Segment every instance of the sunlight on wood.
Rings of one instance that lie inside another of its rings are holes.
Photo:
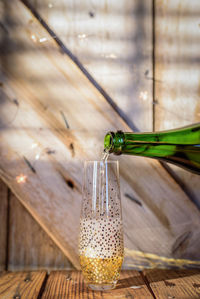
[[[190,268],[199,267],[200,269],[200,261],[195,261],[187,259],[178,259],[161,256],[154,254],[140,251],[136,250],[131,250],[127,248],[125,248],[125,260],[127,256],[128,262],[127,260],[126,266],[132,268],[136,269],[155,268],[184,268]]]
[[[26,182],[27,180],[27,176],[22,174],[20,174],[20,175],[16,177],[16,180],[18,184],[21,184]]]

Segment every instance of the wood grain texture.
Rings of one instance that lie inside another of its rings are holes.
[[[61,251],[43,230],[39,225],[26,210],[13,194],[11,192],[10,199],[10,207],[9,240],[8,270],[12,271],[21,270],[27,270],[46,269],[50,270],[57,269],[68,269],[73,268],[71,264],[64,255]]]
[[[70,271],[59,271],[51,272],[47,280],[46,279],[47,277],[45,272],[10,272],[1,274],[0,279],[0,295],[2,299],[11,298],[33,298],[52,299],[57,298],[90,299],[98,299],[102,298],[106,299],[117,298],[115,299],[134,298],[141,298],[170,299],[174,298],[187,299],[191,298],[196,299],[200,297],[200,271],[195,269],[191,270],[163,270],[156,269],[152,270],[146,270],[141,273],[136,271],[122,271],[119,280],[115,289],[110,291],[102,292],[94,292],[87,287],[80,272]]]
[[[12,272],[4,273],[0,278],[0,298],[3,299],[12,298],[19,299],[37,299],[40,293],[40,291],[46,276],[46,272],[44,271],[40,271],[42,272],[16,272],[18,273]]]
[[[183,299],[196,298],[200,298],[200,270],[160,270],[156,269],[154,270],[150,270],[146,271],[145,276],[147,279],[153,292],[157,298],[178,298]]]
[[[155,3],[155,90],[155,130],[165,130],[180,127],[194,123],[200,122],[200,70],[199,66],[200,56],[199,29],[199,24],[200,2],[197,0],[192,1],[186,0],[176,0],[164,1],[156,0]],[[200,209],[200,180],[198,175],[192,174],[182,169],[175,166],[170,166],[182,182],[183,186],[196,204]]]
[[[0,174],[3,179],[12,189],[15,194],[26,208],[75,266],[79,267],[78,254],[77,250],[81,196],[82,170],[83,160],[93,160],[99,159],[103,145],[103,138],[106,131],[121,129],[125,131],[131,130],[108,104],[102,96],[67,56],[62,53],[60,48],[51,38],[45,43],[39,42],[47,33],[26,7],[20,1],[14,0],[10,2],[4,1],[9,18],[5,18],[4,23],[9,33],[6,37],[6,45],[3,51],[4,69],[1,102],[1,122],[2,120]],[[124,265],[134,266],[137,261],[135,250],[141,254],[152,253],[161,256],[173,257],[174,249],[176,253],[181,250],[182,257],[192,258],[195,250],[195,260],[199,259],[199,233],[200,221],[199,212],[180,188],[160,166],[158,162],[141,158],[131,157],[120,157],[121,188],[124,220],[125,246],[134,253],[126,257]],[[125,196],[126,192],[140,201],[142,205],[138,205]],[[25,183],[18,184],[16,178],[21,174],[26,175]],[[151,266],[147,257],[146,262],[138,267]],[[66,127],[66,122],[63,116],[67,119],[70,129]],[[196,242],[195,249],[192,245]],[[162,266],[162,258],[159,265]]]
[[[7,218],[8,200],[8,189],[6,185],[3,181],[0,180],[0,271],[5,270],[6,268],[6,259],[7,251],[6,253],[7,247]]]
[[[141,276],[137,271],[123,271],[118,282],[116,289],[110,291],[102,292],[95,292],[89,289],[85,283],[82,276],[80,272],[70,272],[72,273],[64,271],[60,272],[52,272],[49,277],[43,294],[42,299],[59,298],[76,299],[82,298],[82,299],[86,298],[90,299],[97,298],[111,299],[112,298],[153,298]]]
[[[78,0],[54,0],[52,4],[48,0],[38,1],[30,1],[43,18],[73,53],[78,57],[81,62],[113,99],[128,121],[135,124],[140,131],[151,131],[152,129],[152,67],[152,1],[142,1],[138,0],[132,1],[126,0],[121,2],[102,0],[96,2],[87,0],[82,3]],[[48,43],[49,38],[46,33],[41,40],[44,43]]]

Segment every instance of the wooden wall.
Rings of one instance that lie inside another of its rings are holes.
[[[15,196],[1,183],[1,196],[0,213],[2,221],[0,249],[1,269],[40,268],[44,267],[55,268],[79,267],[77,247],[81,197],[82,171],[83,160],[100,159],[103,146],[103,137],[107,131],[121,129],[125,131],[137,130],[144,131],[168,129],[200,121],[199,90],[200,74],[198,65],[200,49],[198,41],[199,27],[198,13],[200,9],[199,1],[139,1],[80,1],[48,0],[38,1],[15,0],[2,2],[1,9],[1,55],[2,61],[0,111],[0,176]],[[125,246],[126,257],[124,264],[125,268],[192,266],[200,264],[200,213],[200,190],[199,177],[176,167],[162,167],[159,162],[137,157],[120,157],[120,177],[124,222]]]
[[[1,195],[0,216],[1,221],[0,248],[0,270],[7,270],[11,271],[20,270],[49,269],[47,270],[60,269],[66,269],[73,268],[72,264],[68,260],[60,250],[27,211],[14,195],[2,181],[0,184]]]
[[[6,268],[7,258],[7,228],[8,224],[7,222],[8,204],[8,189],[6,185],[2,182],[0,182],[0,214],[1,224],[0,243],[0,271],[5,269]]]
[[[155,90],[155,130],[164,130],[196,123],[200,121],[200,61],[199,24],[200,2],[197,0],[187,1],[189,0],[172,0],[168,1],[156,1],[155,12]],[[199,177],[174,166],[172,168],[178,178],[181,182],[184,189],[192,200],[200,207],[200,196]]]

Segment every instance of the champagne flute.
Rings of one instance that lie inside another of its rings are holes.
[[[84,165],[83,199],[82,204],[80,224],[79,247],[80,262],[83,275],[89,287],[94,290],[106,290],[113,289],[116,285],[117,281],[119,277],[124,255],[123,232],[120,194],[118,161],[86,161]]]

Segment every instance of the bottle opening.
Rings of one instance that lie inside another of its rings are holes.
[[[117,131],[116,133],[112,132],[108,132],[105,136],[104,141],[104,150],[108,153],[114,153],[116,155],[120,155],[121,153],[122,147],[124,143],[124,133],[121,131]]]
[[[106,134],[104,140],[104,151],[109,153],[110,152],[111,152],[113,145],[113,135],[112,137],[113,133],[111,132],[110,132]]]
[[[110,134],[108,134],[105,136],[104,143],[104,148],[109,148],[111,145],[111,138]]]

